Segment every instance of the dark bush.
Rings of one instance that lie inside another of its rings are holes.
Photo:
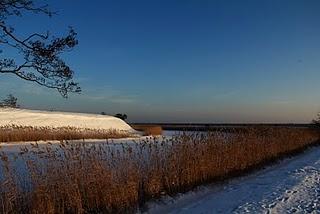
[[[125,114],[121,114],[119,113],[114,116],[118,118],[119,118],[125,121],[127,119],[127,115]]]

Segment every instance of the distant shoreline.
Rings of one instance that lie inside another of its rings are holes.
[[[278,127],[285,128],[311,128],[316,127],[312,124],[302,123],[130,123],[131,126],[161,126],[163,130],[189,131],[217,131],[222,129],[225,131],[230,131],[232,130],[245,128],[252,127],[269,127],[280,128]]]

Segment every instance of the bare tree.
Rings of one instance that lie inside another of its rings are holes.
[[[317,116],[317,118],[313,120],[312,119],[312,124],[316,126],[320,127],[320,113],[318,113]]]
[[[15,108],[19,108],[19,104],[18,106],[17,101],[18,99],[11,94],[7,95],[7,98],[3,99],[4,100],[0,103],[0,107],[8,107]]]
[[[42,14],[51,17],[54,13],[49,10],[47,5],[40,6],[35,4],[35,0],[0,0],[0,54],[11,48],[15,50],[20,60],[10,58],[0,57],[0,73],[6,73],[13,74],[22,79],[33,82],[48,88],[57,89],[63,97],[67,97],[69,92],[74,92],[78,93],[82,91],[76,82],[73,81],[74,72],[70,68],[60,57],[61,53],[71,50],[78,44],[75,31],[70,27],[68,35],[59,38],[50,36],[49,32],[44,34],[40,33],[35,33],[21,37],[17,35],[14,27],[8,24],[7,22],[10,17],[17,16],[21,17],[26,13]]]

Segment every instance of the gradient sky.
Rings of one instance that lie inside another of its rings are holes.
[[[76,73],[76,80],[80,82],[83,91],[81,95],[71,95],[69,99],[64,99],[56,92],[19,80],[9,75],[0,75],[0,97],[10,93],[15,94],[23,107],[38,109],[49,109],[82,112],[128,113],[129,121],[142,122],[309,122],[320,109],[320,0],[314,0],[180,0],[130,0],[124,1],[94,0],[90,1],[52,0],[48,4],[59,13],[52,18],[41,16],[28,16],[7,20],[16,26],[16,31],[20,36],[36,31],[45,33],[47,29],[58,35],[67,31],[67,26],[73,26],[78,33],[79,45],[72,51],[63,56]]]

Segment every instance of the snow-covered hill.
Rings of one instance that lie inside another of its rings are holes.
[[[0,126],[15,125],[21,126],[44,127],[52,127],[56,128],[63,127],[71,127],[83,129],[114,129],[123,131],[134,132],[134,131],[127,123],[120,119],[112,116],[91,114],[76,113],[62,112],[40,111],[22,109],[4,108],[0,108]]]

